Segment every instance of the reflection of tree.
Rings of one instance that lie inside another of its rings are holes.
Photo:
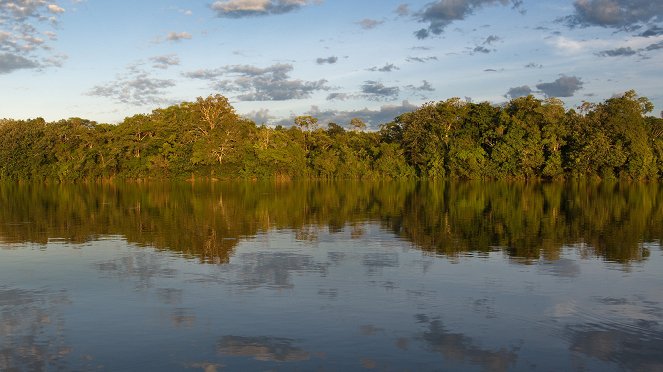
[[[309,353],[295,346],[295,341],[287,338],[263,337],[224,336],[219,343],[219,352],[222,354],[235,356],[252,357],[257,360],[262,361],[269,361],[288,362],[309,360],[310,356]]]
[[[649,253],[642,243],[661,240],[663,221],[663,191],[658,184],[580,183],[550,184],[526,183],[374,182],[325,182],[302,181],[277,183],[245,182],[204,184],[150,183],[55,185],[0,184],[0,241],[9,243],[32,242],[44,244],[55,237],[78,244],[105,235],[120,235],[132,243],[170,250],[205,262],[228,263],[238,242],[271,229],[293,230],[297,239],[315,241],[323,229],[335,233],[347,230],[354,238],[363,234],[360,227],[369,222],[378,221],[386,229],[427,252],[452,256],[469,251],[487,252],[500,248],[515,258],[558,260],[563,246],[574,246],[584,255],[593,255],[620,262],[645,259]]]
[[[469,362],[469,363],[481,366],[486,370],[493,371],[505,371],[515,364],[517,359],[517,355],[513,350],[509,350],[502,348],[496,351],[484,349],[476,345],[473,339],[460,333],[453,333],[445,329],[440,320],[434,319],[425,319],[428,323],[428,329],[423,334],[421,338],[432,350],[440,353],[447,359],[452,361],[464,363]]]
[[[487,252],[498,248],[505,249],[511,256],[533,259],[541,258],[559,259],[562,246],[577,244],[582,253],[601,256],[607,259],[623,262],[644,259],[648,254],[641,242],[660,240],[660,228],[663,224],[663,194],[657,185],[641,184],[527,184],[494,182],[488,185],[469,183],[422,183],[408,195],[402,209],[402,216],[389,217],[383,220],[394,232],[410,240],[417,246],[427,251],[448,255],[454,255],[468,251],[480,251]]]

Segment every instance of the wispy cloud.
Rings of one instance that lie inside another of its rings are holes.
[[[186,32],[171,32],[166,36],[166,40],[176,42],[178,42],[182,40],[187,40],[192,39],[192,35],[190,33]]]
[[[383,100],[392,100],[397,99],[400,92],[400,88],[396,86],[385,86],[382,82],[369,80],[364,82],[361,87],[361,91],[366,99],[378,101]]]
[[[152,57],[150,59],[154,68],[167,69],[172,66],[176,66],[180,64],[180,59],[177,55],[173,54],[167,54],[169,55],[164,55]]]
[[[168,88],[175,86],[174,80],[157,78],[136,66],[130,66],[125,73],[120,75],[113,81],[94,86],[86,95],[103,97],[111,99],[117,102],[139,106],[161,104],[167,102],[165,98]]]
[[[384,23],[384,22],[385,21],[366,18],[356,23],[362,28],[366,30],[369,30],[374,28]]]
[[[404,3],[402,4],[400,4],[394,11],[397,15],[402,17],[407,16],[410,14],[410,9],[408,4]]]
[[[391,63],[386,63],[385,65],[381,67],[375,66],[368,69],[368,71],[379,72],[391,72],[396,70],[400,70],[400,68],[395,65]]]
[[[607,57],[627,56],[631,56],[637,54],[637,51],[636,51],[629,47],[619,47],[621,48],[617,48],[608,50],[604,50],[597,53],[597,55]]]
[[[330,56],[330,57],[323,58],[321,57],[316,59],[316,63],[319,64],[334,64],[338,61],[338,57],[334,56]]]
[[[216,13],[218,17],[239,18],[245,17],[281,14],[294,11],[311,4],[321,2],[316,0],[219,0],[213,2],[210,7]]]
[[[305,81],[291,78],[290,74],[294,69],[291,64],[276,64],[265,68],[249,65],[230,65],[214,69],[200,70],[184,73],[183,76],[194,79],[208,80],[215,89],[224,92],[236,93],[236,99],[243,101],[280,101],[309,98],[313,92],[329,90],[326,79],[315,81]]]
[[[431,92],[436,90],[432,87],[432,86],[427,80],[423,80],[421,86],[408,85],[404,88],[417,92]]]
[[[434,56],[418,57],[414,57],[408,56],[406,59],[407,62],[411,62],[424,63],[432,61],[436,61],[439,59],[438,58]]]

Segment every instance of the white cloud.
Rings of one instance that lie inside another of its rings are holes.
[[[293,11],[305,6],[320,1],[304,0],[217,0],[211,4],[211,9],[215,11],[219,17],[224,17],[237,18],[251,16],[257,16],[275,14],[281,14]]]
[[[658,41],[663,41],[663,34],[658,36],[646,37],[635,36],[618,39],[601,39],[579,40],[561,36],[552,39],[548,42],[560,53],[566,55],[574,55],[584,53],[593,53],[602,50],[620,48],[630,48],[634,50],[642,49]]]
[[[192,39],[192,35],[190,33],[186,32],[171,32],[167,35],[166,40],[171,41],[176,41],[174,42],[180,41],[186,39]]]
[[[48,11],[52,13],[57,14],[64,13],[65,11],[65,9],[61,7],[56,4],[49,4],[47,7]]]

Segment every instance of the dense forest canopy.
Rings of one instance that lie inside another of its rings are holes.
[[[102,124],[79,118],[48,122],[40,118],[29,120],[0,119],[0,180],[51,180],[66,181],[120,178],[349,178],[559,179],[564,178],[588,178],[649,180],[663,177],[663,119],[647,115],[654,108],[648,99],[630,91],[597,104],[586,103],[576,109],[567,110],[559,99],[551,98],[541,100],[531,96],[516,98],[499,107],[486,102],[474,103],[452,98],[445,101],[427,103],[416,110],[399,116],[376,131],[367,131],[365,122],[357,118],[348,123],[321,123],[313,116],[297,116],[290,128],[260,126],[238,115],[225,96],[215,95],[129,117],[117,125]]]

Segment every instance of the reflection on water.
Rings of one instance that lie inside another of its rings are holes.
[[[87,370],[332,370],[613,370],[662,371],[663,367],[663,252],[660,245],[663,223],[663,191],[656,185],[580,184],[324,183],[234,184],[0,185],[0,371]]]
[[[9,371],[21,366],[27,370],[66,369],[67,365],[65,359],[72,349],[67,343],[63,334],[65,326],[60,308],[70,303],[66,292],[51,292],[44,290],[27,290],[0,286],[0,370]]]
[[[428,329],[423,334],[421,338],[432,350],[441,354],[448,360],[462,363],[467,362],[481,366],[492,371],[505,371],[514,365],[517,359],[517,348],[508,349],[502,348],[498,350],[485,350],[475,344],[474,340],[461,333],[453,333],[445,329],[443,325],[439,319],[430,320],[425,316],[419,316],[421,322],[425,323]]]
[[[575,246],[585,256],[597,256],[620,262],[644,260],[650,252],[642,243],[661,240],[663,232],[663,189],[657,184],[529,184],[495,183],[488,185],[469,183],[325,183],[299,182],[273,185],[264,183],[178,184],[56,185],[0,185],[0,239],[6,243],[30,242],[44,244],[53,238],[75,243],[88,242],[102,236],[119,235],[131,243],[176,251],[214,263],[227,263],[239,242],[271,229],[292,229],[298,240],[315,242],[320,229],[338,233],[350,224],[352,238],[359,238],[364,234],[362,224],[369,220],[425,251],[454,256],[464,252],[503,250],[511,256],[524,259],[558,259],[564,246]],[[391,261],[376,258],[385,265]]]
[[[260,361],[277,361],[281,362],[292,361],[301,361],[309,359],[309,353],[293,345],[296,344],[294,340],[285,338],[263,337],[224,336],[219,344],[219,352],[222,354],[237,356],[248,356]]]

